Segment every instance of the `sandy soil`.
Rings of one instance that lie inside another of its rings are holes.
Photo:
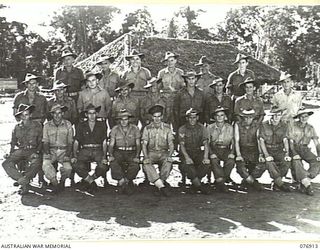
[[[271,179],[266,172],[260,180],[267,187],[266,191],[249,193],[234,189],[228,194],[223,194],[213,191],[212,195],[196,195],[186,194],[183,189],[175,187],[180,177],[176,165],[168,181],[175,186],[172,197],[166,198],[153,196],[151,188],[138,188],[138,192],[130,197],[118,194],[116,187],[101,188],[94,196],[80,191],[73,188],[69,188],[58,196],[51,195],[50,191],[37,187],[35,182],[30,194],[22,197],[17,193],[17,188],[12,185],[13,181],[7,177],[4,171],[0,167],[0,240],[8,242],[19,239],[21,241],[60,240],[97,240],[120,239],[262,239],[320,240],[320,177],[314,179],[315,195],[311,197],[297,192],[287,193],[270,191],[270,185]],[[0,129],[1,133],[0,146],[0,159],[9,148],[8,144],[14,124],[11,111],[12,101],[0,105]],[[310,122],[314,124],[319,121],[320,113],[319,111],[311,118]],[[233,170],[232,177],[236,182],[241,182],[239,177]],[[320,127],[316,126],[319,134]]]

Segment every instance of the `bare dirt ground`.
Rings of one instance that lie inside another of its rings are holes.
[[[58,196],[51,195],[50,191],[34,186],[28,195],[21,197],[17,192],[17,188],[12,185],[13,181],[7,177],[4,171],[0,167],[0,242],[25,241],[101,240],[142,239],[240,239],[273,240],[282,239],[311,241],[320,239],[320,176],[314,180],[315,195],[312,197],[296,192],[287,193],[270,191],[271,180],[268,174],[264,174],[260,181],[264,183],[267,189],[262,192],[254,192],[250,193],[234,190],[227,194],[223,194],[213,191],[212,195],[193,195],[185,193],[183,189],[176,187],[180,177],[176,167],[170,177],[169,182],[175,186],[172,197],[166,198],[153,196],[151,188],[145,188],[139,187],[137,192],[131,196],[119,195],[115,186],[105,189],[101,188],[94,196],[69,187]],[[12,101],[0,105],[0,159],[9,148],[9,142],[14,122],[11,111]],[[320,133],[317,123],[320,114],[319,110],[310,121]],[[232,177],[237,183],[241,182],[239,176],[233,170]]]

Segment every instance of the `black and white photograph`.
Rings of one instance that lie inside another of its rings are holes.
[[[290,247],[294,249],[315,249],[320,247],[320,5],[276,5],[168,3],[160,4],[108,3],[104,5],[30,2],[20,3],[0,3],[0,249],[77,249],[119,247],[163,249],[169,241],[171,247],[215,247],[226,249],[269,247]]]

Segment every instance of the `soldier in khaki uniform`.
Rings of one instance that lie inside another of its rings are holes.
[[[294,170],[296,174],[296,178],[300,183],[300,190],[308,195],[314,195],[314,191],[311,183],[311,179],[315,178],[320,172],[320,149],[319,138],[315,131],[314,127],[308,123],[308,118],[315,112],[304,109],[300,109],[297,115],[292,118],[299,120],[293,123],[293,126],[288,129],[288,137],[290,144],[290,149],[292,154],[293,166]],[[309,146],[311,139],[314,144],[316,149],[317,155],[313,154],[308,146]],[[301,159],[305,161],[309,164],[308,170],[305,170],[301,162]]]
[[[78,112],[76,108],[76,105],[73,98],[67,96],[66,94],[66,90],[68,86],[61,81],[59,80],[58,80],[53,83],[53,88],[50,90],[54,92],[55,96],[51,98],[48,102],[48,109],[50,110],[54,104],[59,104],[68,108],[67,111],[64,112],[63,119],[65,119],[69,121],[73,124],[75,124],[78,120]],[[49,112],[48,119],[51,120],[52,118],[51,116]]]
[[[191,191],[196,191],[200,190],[204,195],[209,193],[208,187],[201,183],[201,179],[208,173],[210,166],[208,142],[208,138],[207,131],[203,125],[198,122],[199,118],[199,113],[197,110],[190,108],[186,113],[187,120],[186,124],[180,127],[178,133],[179,142],[181,154],[181,162],[182,160],[181,168],[182,172],[186,173],[187,177],[191,179],[193,185],[192,186]],[[204,151],[200,150],[203,145],[204,147]]]
[[[64,112],[67,108],[58,104],[54,104],[49,112],[52,113],[53,120],[49,121],[44,124],[43,133],[43,163],[42,168],[44,172],[45,176],[50,182],[53,186],[53,192],[56,193],[63,191],[66,178],[69,178],[72,170],[70,159],[72,153],[73,135],[73,131],[72,126],[70,122],[62,118]],[[54,166],[57,162],[62,164],[60,169],[61,175],[60,183],[58,183],[57,175],[57,171]]]
[[[169,189],[165,186],[166,180],[169,176],[172,169],[172,155],[174,151],[173,136],[171,129],[169,125],[162,122],[164,109],[161,105],[155,105],[149,109],[149,113],[152,115],[153,119],[152,123],[151,123],[144,128],[142,136],[142,148],[144,156],[143,168],[147,174],[149,181],[153,183],[160,193],[164,196],[170,196]],[[159,164],[160,174],[158,174],[153,164]]]
[[[212,169],[214,174],[216,187],[219,191],[223,192],[227,192],[228,188],[225,186],[225,182],[230,180],[230,176],[231,172],[235,165],[234,133],[232,125],[226,123],[228,109],[221,107],[217,107],[215,111],[211,115],[215,122],[207,127],[208,134],[209,140],[209,148],[211,164]],[[221,162],[223,162],[223,167],[221,166]]]
[[[201,56],[200,60],[199,61],[195,66],[200,68],[201,77],[197,82],[197,87],[205,92],[205,94],[212,94],[214,93],[212,88],[209,87],[213,80],[217,78],[214,74],[210,72],[210,64],[214,63],[205,56]]]
[[[73,159],[70,160],[74,164],[76,172],[82,178],[82,183],[85,190],[91,192],[96,192],[97,186],[94,180],[100,177],[106,178],[106,173],[108,169],[107,162],[107,128],[105,122],[97,120],[97,115],[102,107],[99,106],[97,107],[90,103],[85,109],[85,115],[88,120],[80,122],[76,128],[76,133],[73,148]],[[92,172],[90,164],[93,162],[97,163],[96,167]]]
[[[6,158],[2,165],[7,174],[18,183],[21,187],[19,193],[22,195],[27,193],[29,189],[29,183],[41,169],[41,158],[40,154],[42,146],[41,139],[42,141],[42,126],[38,122],[30,120],[30,116],[35,107],[23,104],[20,104],[15,115],[20,121],[15,127],[12,133],[11,145],[10,154]],[[25,167],[25,171],[24,176],[20,170],[17,165],[22,161],[24,164],[26,160],[28,162]]]
[[[111,168],[111,172],[112,178],[118,181],[118,185],[120,186],[121,192],[130,195],[134,192],[134,186],[133,181],[136,177],[140,169],[139,165],[139,161],[141,149],[140,139],[141,137],[140,132],[137,126],[128,122],[131,115],[127,110],[122,110],[117,114],[117,119],[120,120],[118,125],[114,126],[111,131],[110,135],[109,154],[109,159]]]

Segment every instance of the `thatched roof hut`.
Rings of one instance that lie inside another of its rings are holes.
[[[156,37],[147,37],[144,41],[140,49],[141,52],[145,53],[145,58],[142,66],[149,68],[154,76],[159,70],[166,66],[161,62],[164,57],[166,51],[171,51],[177,54],[181,54],[178,60],[178,67],[184,70],[195,69],[194,64],[198,62],[201,56],[204,55],[213,62],[212,69],[212,73],[226,79],[230,73],[237,69],[237,65],[233,64],[237,55],[240,51],[229,43],[227,42],[222,42],[182,39],[160,38]],[[280,73],[278,70],[260,61],[250,57],[248,68],[254,71],[257,79],[260,83],[274,83],[279,79]]]

